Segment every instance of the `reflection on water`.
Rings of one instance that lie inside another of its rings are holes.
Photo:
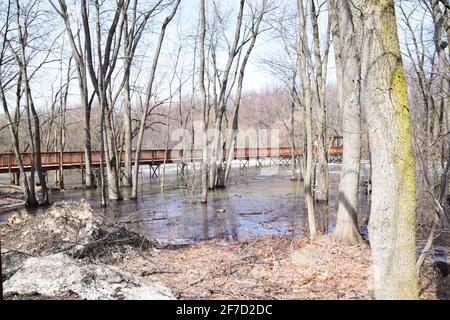
[[[288,167],[281,167],[277,173],[252,169],[245,171],[234,170],[227,188],[209,192],[208,205],[202,205],[198,200],[199,190],[192,191],[192,187],[186,188],[186,183],[174,174],[167,175],[165,190],[161,189],[159,179],[150,180],[148,172],[144,172],[141,179],[142,183],[139,201],[126,200],[119,202],[112,202],[105,211],[99,207],[99,195],[97,190],[68,190],[64,192],[52,194],[52,201],[86,199],[92,206],[113,221],[127,221],[130,228],[151,238],[164,239],[187,239],[197,241],[211,238],[233,240],[270,235],[300,235],[308,230],[304,207],[303,189],[300,181],[290,181],[291,174]],[[339,166],[333,164],[330,168],[330,205],[316,205],[318,228],[324,232],[331,232],[335,225],[336,199],[339,177]],[[368,212],[367,196],[360,194],[360,222],[364,221]],[[130,190],[124,190],[125,198]],[[42,208],[37,212],[42,214]]]

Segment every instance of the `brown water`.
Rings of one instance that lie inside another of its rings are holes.
[[[193,194],[192,188],[181,187],[185,184],[176,174],[171,173],[166,176],[166,187],[162,190],[159,179],[150,179],[148,171],[142,174],[140,196],[138,201],[125,200],[120,202],[111,202],[106,210],[100,208],[98,191],[72,190],[51,194],[52,201],[87,199],[93,207],[113,221],[132,221],[128,226],[132,229],[151,238],[159,239],[200,241],[207,239],[219,239],[234,240],[272,235],[300,235],[307,232],[307,223],[304,206],[303,188],[300,181],[290,181],[291,172],[287,166],[274,168],[252,169],[242,171],[237,169],[233,172],[227,188],[210,192],[207,206],[202,204],[198,200],[200,192],[197,188]],[[318,206],[319,223],[328,234],[333,230],[335,223],[336,201],[339,177],[339,165],[330,165],[330,202],[328,206]],[[359,201],[360,223],[364,224],[369,209],[367,196],[361,193]],[[37,214],[42,213],[44,209],[38,209]],[[124,190],[125,197],[130,190]],[[367,231],[362,227],[362,233]],[[3,215],[2,220],[7,218]]]

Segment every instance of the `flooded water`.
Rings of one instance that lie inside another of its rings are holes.
[[[208,204],[204,205],[199,202],[200,190],[199,173],[196,174],[195,190],[192,189],[192,177],[188,175],[183,181],[176,173],[176,167],[172,165],[167,168],[165,188],[161,189],[161,178],[150,179],[150,169],[142,167],[139,195],[138,201],[126,200],[131,190],[123,189],[125,200],[118,202],[111,202],[106,209],[101,209],[99,190],[82,190],[80,173],[67,171],[65,177],[66,185],[79,187],[61,192],[52,192],[51,197],[52,201],[70,200],[77,201],[84,199],[89,202],[94,209],[114,222],[124,222],[129,228],[150,238],[186,242],[196,242],[209,239],[240,240],[271,235],[301,235],[308,232],[307,220],[303,192],[303,186],[300,180],[291,181],[291,172],[289,166],[270,166],[267,165],[261,169],[256,169],[252,163],[248,170],[240,170],[238,165],[233,169],[226,189],[209,191]],[[335,229],[338,186],[340,175],[340,165],[330,163],[330,196],[328,205],[315,204],[318,229],[329,234]],[[358,219],[363,236],[367,236],[367,223],[370,207],[370,197],[361,192],[359,196]],[[450,253],[447,239],[443,241],[436,241],[432,248],[435,261],[450,264]],[[5,222],[10,214],[14,213],[15,208],[5,209],[0,214],[0,222]],[[364,165],[361,172],[361,182],[366,182],[367,172]],[[9,176],[1,175],[0,183],[8,183]],[[45,213],[45,208],[39,208],[33,213],[40,214]],[[49,179],[50,187],[54,179],[50,174]],[[419,253],[423,247],[422,242],[417,248]]]
[[[150,179],[148,170],[144,169],[141,178],[140,196],[138,201],[127,200],[110,203],[106,210],[99,208],[99,191],[71,190],[52,194],[52,201],[86,199],[97,210],[113,221],[126,221],[128,227],[151,238],[172,240],[177,239],[196,241],[211,239],[239,240],[270,235],[299,235],[307,231],[307,222],[304,205],[303,188],[300,181],[290,181],[291,172],[287,166],[265,167],[259,170],[252,166],[247,170],[234,169],[226,189],[210,191],[207,206],[199,202],[199,187],[193,192],[192,187],[185,188],[185,182],[178,177],[174,168],[168,170],[164,191],[160,186],[160,179]],[[334,229],[340,165],[330,165],[330,202],[328,206],[318,206],[318,224],[328,233]],[[359,201],[360,221],[363,225],[369,210],[367,195],[361,194]],[[130,190],[124,190],[125,199]],[[45,209],[38,209],[38,215]],[[198,180],[195,185],[200,186]],[[3,215],[2,220],[7,217]]]

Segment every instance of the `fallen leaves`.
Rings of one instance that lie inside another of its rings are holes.
[[[161,270],[171,270],[176,269],[178,273],[160,273],[147,274],[149,279],[166,283],[181,299],[372,299],[367,280],[371,271],[370,251],[367,245],[344,247],[327,237],[323,237],[312,243],[301,237],[291,238],[274,236],[237,242],[210,241],[174,250],[162,250],[147,257],[156,263]],[[296,266],[289,261],[292,252],[304,246],[311,246],[327,253],[326,257],[318,263],[307,267]],[[146,269],[147,262],[135,260],[128,262],[129,272]]]

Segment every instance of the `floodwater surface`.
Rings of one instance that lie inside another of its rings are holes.
[[[105,216],[111,221],[124,223],[131,229],[150,238],[171,241],[182,244],[212,239],[231,240],[240,240],[273,235],[284,235],[293,236],[307,234],[308,229],[302,181],[291,181],[292,172],[288,166],[267,166],[257,170],[252,162],[248,170],[240,170],[238,165],[233,169],[226,188],[209,192],[208,201],[206,205],[200,203],[200,189],[199,172],[196,173],[195,188],[192,188],[192,175],[182,179],[176,174],[176,167],[169,164],[165,181],[165,187],[161,188],[161,178],[150,179],[150,170],[142,166],[138,201],[126,199],[130,192],[129,188],[123,190],[125,200],[117,202],[110,202],[106,209],[101,208],[99,190],[85,190],[80,187],[80,174],[75,171],[67,171],[65,177],[66,185],[78,187],[58,192],[52,191],[51,198],[53,202],[65,200],[79,201],[83,199],[89,202],[95,211]],[[330,163],[330,192],[328,205],[315,204],[317,226],[322,232],[330,234],[335,228],[338,186],[340,175],[340,165]],[[370,207],[370,197],[361,191],[359,197],[358,220],[363,237],[367,237],[367,225]],[[435,261],[450,264],[448,240],[437,241],[433,247]],[[0,222],[4,222],[17,210],[17,206],[0,211]],[[367,166],[362,165],[361,184],[367,181]],[[39,208],[32,213],[41,214],[45,212],[46,208]],[[0,183],[7,183],[8,175],[0,177]],[[423,246],[422,240],[417,249],[419,254]],[[49,176],[50,187],[54,178]]]
[[[199,198],[200,193],[198,180],[194,192],[189,175],[183,182],[173,169],[168,171],[164,190],[160,187],[161,179],[149,179],[149,171],[142,170],[139,201],[126,200],[129,190],[124,190],[125,200],[118,202],[110,202],[107,209],[101,209],[98,191],[89,191],[78,189],[51,193],[52,201],[71,200],[77,201],[83,198],[91,204],[93,208],[115,222],[125,222],[129,228],[151,238],[173,240],[198,241],[210,239],[239,240],[270,235],[300,235],[308,231],[302,184],[299,180],[291,181],[291,172],[287,166],[264,167],[256,170],[254,166],[247,170],[233,169],[226,189],[210,191],[206,205],[200,203]],[[332,164],[330,168],[330,200],[328,205],[317,205],[319,228],[328,233],[334,229],[340,165]],[[359,222],[364,225],[369,209],[367,195],[360,194]],[[38,209],[37,214],[41,213],[46,209]]]

